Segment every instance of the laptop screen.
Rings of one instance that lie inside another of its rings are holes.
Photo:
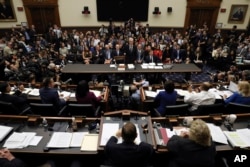
[[[228,89],[229,90],[233,92],[237,92],[238,90],[238,85],[234,82],[230,81]]]

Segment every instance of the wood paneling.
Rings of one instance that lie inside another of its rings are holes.
[[[186,13],[185,24],[184,25],[186,29],[190,24],[195,24],[199,27],[201,27],[202,26],[204,22],[206,22],[210,31],[210,33],[213,33],[214,31],[218,15],[220,6],[222,0],[187,0],[187,8]]]

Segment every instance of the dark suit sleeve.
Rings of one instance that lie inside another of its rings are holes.
[[[0,166],[3,167],[25,167],[25,166],[24,162],[17,158],[14,158],[14,159],[10,161],[4,158],[0,158]]]
[[[167,144],[167,147],[168,151],[177,153],[178,152],[180,151],[180,143],[183,138],[179,136],[175,135],[173,135],[169,140]]]

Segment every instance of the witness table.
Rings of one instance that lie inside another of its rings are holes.
[[[173,64],[173,67],[170,69],[151,69],[149,68],[145,69],[144,70],[140,64],[135,64],[135,69],[128,69],[126,65],[126,67],[125,70],[118,70],[117,68],[111,67],[110,68],[110,64],[68,64],[62,69],[62,73],[73,74],[77,73],[86,74],[94,74],[107,73],[105,74],[114,73],[166,73],[170,72],[179,73],[201,72],[201,69],[194,64]]]

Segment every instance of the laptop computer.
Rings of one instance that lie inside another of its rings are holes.
[[[229,90],[232,92],[237,92],[238,90],[238,86],[235,82],[231,81],[230,82],[228,87],[228,91]]]

